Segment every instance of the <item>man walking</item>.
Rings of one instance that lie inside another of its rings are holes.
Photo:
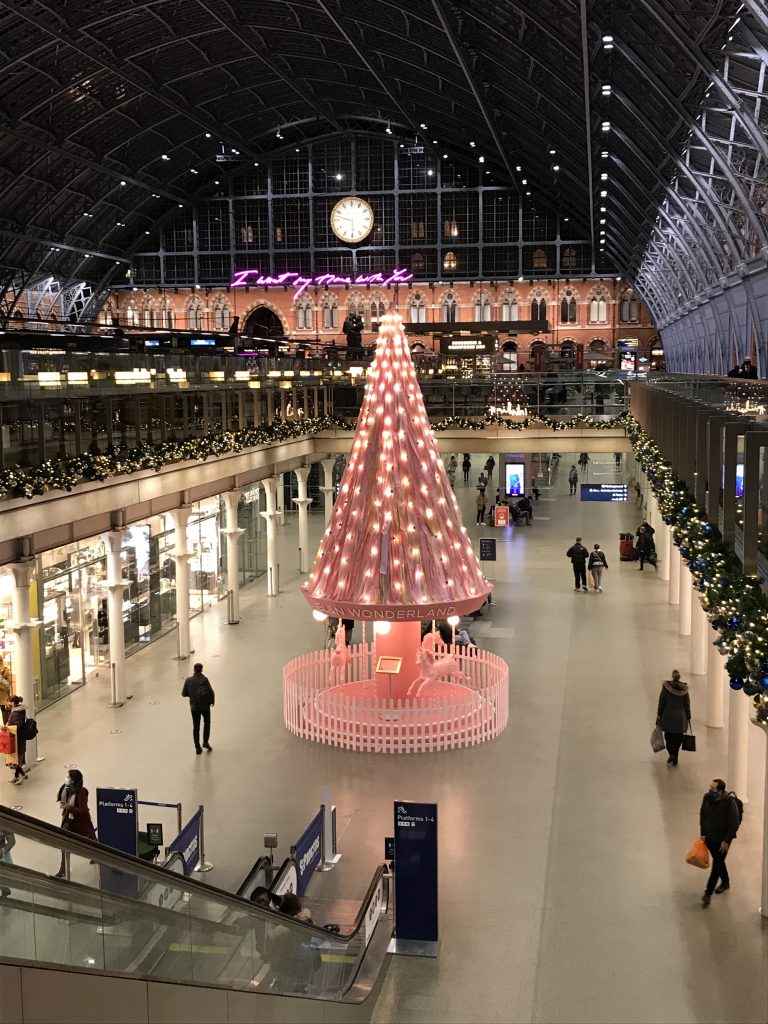
[[[721,893],[727,891],[730,887],[729,875],[725,864],[725,860],[731,843],[736,836],[740,823],[740,815],[739,804],[734,796],[727,794],[725,781],[721,779],[713,779],[701,805],[700,814],[700,833],[712,857],[712,869],[702,899],[703,906],[708,908],[713,893]]]
[[[575,581],[575,589],[577,592],[581,588],[584,592],[588,592],[586,576],[586,565],[588,556],[588,552],[581,542],[581,537],[576,537],[576,543],[567,550],[566,555],[571,558]]]
[[[575,494],[579,479],[578,472],[575,465],[572,465],[570,469],[568,478],[569,486],[569,493],[571,496]]]
[[[193,665],[193,675],[185,680],[181,695],[189,699],[193,725],[193,737],[197,755],[201,755],[203,746],[209,753],[213,749],[209,743],[211,720],[211,710],[215,702],[215,694],[208,679],[203,673],[203,666],[200,662]],[[200,744],[200,724],[202,718],[204,724],[202,748]]]

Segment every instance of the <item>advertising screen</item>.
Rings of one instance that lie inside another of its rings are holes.
[[[517,496],[522,497],[525,493],[525,465],[521,462],[510,462],[505,464],[505,492],[507,496]]]
[[[743,499],[744,489],[744,465],[739,463],[736,467],[736,496]]]

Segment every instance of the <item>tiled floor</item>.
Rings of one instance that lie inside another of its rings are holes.
[[[188,669],[174,661],[175,637],[166,638],[127,662],[132,699],[124,709],[110,711],[108,679],[97,680],[40,715],[42,763],[22,788],[2,783],[2,800],[56,821],[55,793],[69,761],[79,764],[89,785],[136,785],[143,800],[183,800],[185,813],[204,803],[211,882],[234,889],[261,850],[264,831],[278,831],[282,855],[314,812],[323,786],[329,785],[338,806],[341,865],[318,881],[318,892],[361,898],[391,828],[393,799],[437,800],[440,808],[441,951],[438,960],[398,958],[391,962],[376,1011],[376,1021],[736,1022],[768,1021],[768,931],[758,914],[764,739],[752,729],[749,798],[742,831],[729,859],[734,887],[704,911],[699,902],[705,876],[682,860],[697,831],[699,803],[711,776],[724,773],[726,731],[707,730],[703,723],[704,679],[690,680],[699,751],[673,771],[648,746],[660,681],[676,666],[687,676],[689,643],[678,636],[662,580],[618,561],[618,532],[636,527],[635,505],[583,504],[567,495],[567,453],[561,478],[542,497],[534,525],[499,537],[494,609],[472,628],[477,640],[509,660],[511,683],[511,723],[502,738],[476,749],[400,758],[353,754],[302,743],[283,729],[280,668],[286,660],[321,643],[324,634],[298,592],[295,520],[280,531],[283,595],[268,601],[261,581],[243,591],[241,625],[227,627],[223,605],[192,622],[193,643],[217,691],[211,756],[195,757],[181,681]],[[610,562],[603,595],[575,593],[565,550],[577,534],[603,543]],[[473,522],[474,489],[456,483],[468,523]],[[611,463],[596,463],[589,471],[599,482],[616,479]],[[322,515],[312,516],[313,546],[321,534]]]

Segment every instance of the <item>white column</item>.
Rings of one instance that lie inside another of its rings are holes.
[[[710,628],[708,632],[707,653],[707,687],[706,710],[706,723],[709,728],[722,728],[724,724],[724,697],[728,682],[728,677],[724,667],[726,662],[712,642],[714,638],[714,632]]]
[[[308,547],[309,543],[308,530],[308,507],[313,501],[307,497],[307,482],[311,467],[298,467],[294,471],[297,479],[298,489],[298,498],[293,499],[294,504],[298,506],[299,538],[299,573],[306,573],[308,569],[309,554]]]
[[[671,568],[672,552],[677,550],[674,546],[672,540],[671,528],[658,516],[659,523],[656,535],[659,541],[657,545],[660,564],[660,575],[662,580],[669,581],[671,576]]]
[[[679,588],[679,607],[678,628],[681,636],[687,636],[691,634],[692,584],[692,578],[686,563],[681,561]]]
[[[765,764],[765,778],[763,824],[762,869],[761,905],[760,909],[762,916],[768,917],[768,724],[756,723],[764,732],[766,739]]]
[[[749,713],[751,702],[741,690],[736,691],[729,688],[728,760],[726,781],[729,790],[734,790],[742,800],[747,800],[748,764],[748,757],[750,718]]]
[[[228,605],[227,624],[237,624],[240,620],[240,585],[239,562],[239,538],[244,531],[238,527],[238,507],[241,495],[241,489],[233,489],[222,495],[225,506],[225,518],[226,526],[223,532],[226,537]]]
[[[704,610],[698,597],[698,592],[692,589],[691,602],[691,674],[700,675],[706,673],[707,661],[707,644],[709,640],[710,626]]]
[[[178,660],[186,660],[192,652],[190,644],[190,601],[189,560],[192,554],[188,549],[187,527],[191,509],[188,505],[171,510],[174,527],[174,551],[172,555],[176,568],[176,581],[177,656]]]
[[[678,605],[680,600],[681,562],[681,557],[677,546],[671,545],[670,552],[670,573],[668,587],[668,603],[672,605]]]
[[[23,697],[29,719],[37,717],[35,682],[33,674],[33,632],[40,626],[40,621],[32,618],[31,608],[30,586],[36,562],[31,557],[9,565],[14,579],[14,588],[12,597],[13,629],[15,636],[15,692]],[[37,739],[27,741],[26,761],[28,767],[38,761]]]
[[[107,543],[106,557],[107,567],[109,650],[111,690],[111,707],[122,707],[125,701],[125,641],[123,607],[126,582],[123,578],[122,547],[125,531],[119,529],[110,531],[104,536]]]
[[[336,459],[328,458],[321,461],[324,477],[324,485],[321,489],[324,496],[324,502],[325,524],[327,525],[330,521],[333,508],[333,471]]]
[[[267,558],[267,596],[276,596],[279,592],[279,568],[276,558],[276,521],[278,514],[276,510],[278,481],[282,481],[280,477],[272,477],[261,481],[265,491],[267,511],[259,512],[266,522]]]

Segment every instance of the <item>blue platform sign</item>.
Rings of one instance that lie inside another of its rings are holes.
[[[424,955],[436,955],[438,939],[438,822],[437,803],[414,803],[401,801],[394,804],[395,927],[396,945],[397,952],[420,952]]]
[[[99,842],[121,852],[136,856],[138,851],[138,824],[137,793],[136,789],[98,788],[96,792],[97,806],[97,830]],[[129,872],[125,872],[100,864],[101,889],[118,895],[134,898],[138,895],[138,878]]]
[[[318,813],[302,834],[296,843],[294,857],[296,862],[297,876],[297,894],[303,897],[313,873],[321,864],[323,854],[322,845],[322,837],[324,818],[324,813],[322,807]]]
[[[201,839],[200,835],[201,831],[203,814],[202,810],[198,810],[168,847],[169,851],[179,853],[183,860],[185,876],[189,876],[194,872],[200,861]]]
[[[97,800],[97,824],[98,838],[101,843],[119,851],[136,856],[138,849],[138,826],[137,793],[136,789],[98,788],[96,792]]]

